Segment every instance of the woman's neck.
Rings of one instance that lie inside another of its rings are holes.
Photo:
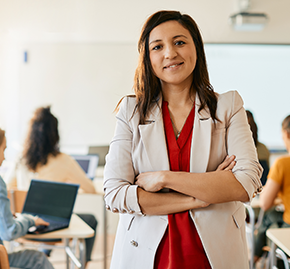
[[[190,89],[186,88],[183,89],[171,87],[170,88],[164,89],[162,91],[163,95],[163,99],[168,102],[171,107],[181,107],[192,106],[192,105],[195,100],[195,91],[191,91]]]

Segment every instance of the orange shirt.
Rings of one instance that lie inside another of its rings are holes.
[[[270,169],[268,176],[268,179],[271,179],[280,185],[280,189],[279,196],[282,200],[285,210],[283,216],[284,221],[289,224],[290,224],[290,156],[284,156],[277,159],[276,160],[273,165]]]

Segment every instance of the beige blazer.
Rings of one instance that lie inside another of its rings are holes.
[[[153,268],[155,253],[167,227],[168,223],[167,215],[159,216],[143,216],[138,203],[137,190],[134,180],[139,173],[151,171],[169,170],[169,164],[161,108],[161,100],[156,104],[144,125],[139,125],[139,114],[132,115],[136,102],[135,97],[125,97],[118,113],[115,134],[110,145],[110,149],[106,159],[106,164],[104,172],[104,185],[106,206],[114,212],[120,212],[120,218],[113,253],[111,265],[111,269],[148,269]],[[199,172],[214,171],[227,155],[236,155],[236,164],[233,170],[234,175],[246,190],[250,199],[260,190],[261,186],[260,178],[262,169],[258,161],[256,151],[243,106],[243,102],[239,94],[235,90],[218,96],[217,116],[222,122],[213,122],[208,111],[204,109],[199,113],[200,102],[197,95],[196,100],[196,108],[191,148],[190,171],[194,173]],[[248,268],[248,257],[245,233],[245,208],[241,202],[227,202],[229,203],[213,204],[205,208],[193,210],[190,212],[210,262],[213,269],[243,269]]]

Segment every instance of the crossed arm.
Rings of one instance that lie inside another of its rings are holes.
[[[143,213],[149,215],[168,214],[180,212],[196,208],[205,207],[212,203],[220,203],[234,201],[248,201],[249,198],[245,190],[235,177],[231,171],[235,164],[235,156],[228,156],[215,172],[199,173],[177,172],[168,171],[148,172],[139,174],[136,179],[136,183],[140,188],[137,189],[138,201]],[[176,192],[162,193],[157,191],[166,188],[168,188]]]

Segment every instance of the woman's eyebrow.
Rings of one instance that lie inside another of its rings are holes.
[[[175,39],[180,37],[183,37],[187,39],[188,39],[188,37],[184,35],[180,34],[182,35],[177,35],[172,38]]]
[[[154,40],[149,43],[150,44],[162,41],[161,39],[156,39],[158,40]]]
[[[181,35],[177,35],[172,38],[173,39],[174,39],[178,38],[183,37],[187,39],[188,39],[188,37],[184,35],[180,34]],[[149,41],[149,45],[153,43],[156,43],[162,41],[162,39],[156,39],[158,40],[154,40],[150,42]]]

